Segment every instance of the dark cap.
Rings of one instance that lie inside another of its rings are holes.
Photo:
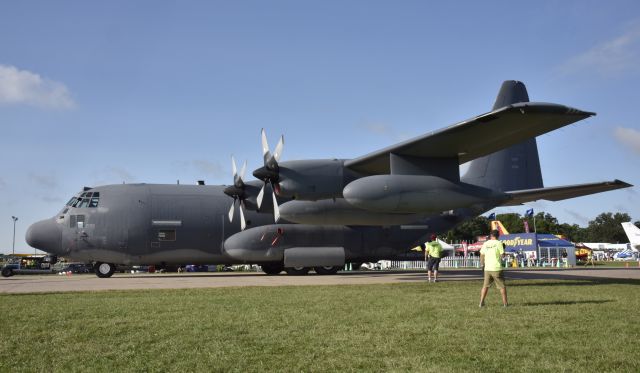
[[[491,236],[497,238],[499,238],[500,234],[499,230],[493,229],[495,230],[491,230],[490,235]]]

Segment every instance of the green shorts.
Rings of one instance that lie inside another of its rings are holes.
[[[498,289],[504,289],[505,287],[504,275],[503,271],[484,271],[484,280],[483,287],[487,287],[487,288],[491,286],[491,284],[495,282]]]

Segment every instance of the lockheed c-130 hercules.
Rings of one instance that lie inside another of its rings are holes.
[[[271,153],[263,129],[262,136],[264,166],[252,172],[257,180],[245,181],[246,162],[239,173],[233,160],[233,182],[232,186],[123,184],[86,188],[78,194],[54,217],[33,224],[26,233],[26,241],[34,248],[76,260],[94,262],[98,277],[110,277],[118,264],[136,265],[225,264],[258,263],[266,274],[306,274],[312,269],[319,274],[334,274],[347,262],[366,262],[397,257],[426,239],[433,232],[443,232],[466,220],[498,206],[517,205],[540,199],[555,201],[632,186],[620,180],[547,188],[543,184],[535,137],[589,117],[596,114],[557,104],[530,102],[524,84],[517,81],[504,81],[492,111],[450,126],[354,159],[327,159],[280,161],[283,148],[283,137]],[[468,170],[461,177],[459,165],[470,161]]]

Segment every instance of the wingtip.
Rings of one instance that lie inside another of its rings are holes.
[[[615,184],[619,186],[621,188],[633,187],[634,185],[618,179],[615,179],[613,182],[613,184]]]

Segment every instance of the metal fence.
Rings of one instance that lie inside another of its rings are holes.
[[[480,268],[480,259],[478,258],[445,257],[441,259],[440,268]],[[427,261],[380,261],[381,269],[393,270],[396,269],[404,269],[408,270],[415,269],[427,269]]]

